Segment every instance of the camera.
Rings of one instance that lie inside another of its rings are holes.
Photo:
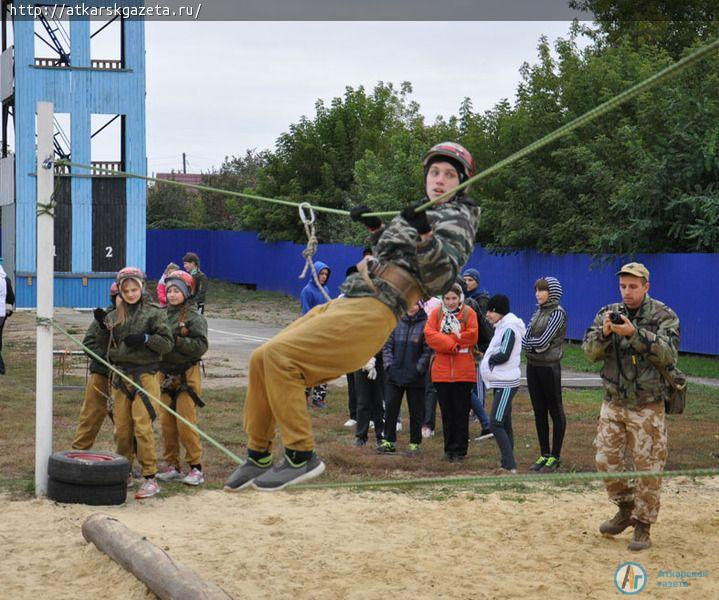
[[[609,315],[609,319],[611,323],[616,325],[620,325],[624,324],[621,313],[617,311],[612,311]]]

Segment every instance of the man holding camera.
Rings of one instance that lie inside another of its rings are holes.
[[[599,472],[620,472],[625,470],[625,451],[630,455],[637,471],[662,471],[667,457],[667,440],[664,401],[669,397],[670,387],[658,369],[671,369],[676,364],[680,337],[680,326],[678,316],[665,304],[649,296],[649,271],[642,263],[633,262],[625,265],[617,272],[622,303],[607,305],[600,310],[584,336],[583,350],[591,362],[604,361],[601,373],[605,393],[594,443],[596,452],[595,461]],[[607,535],[615,535],[634,525],[634,537],[627,548],[637,551],[651,547],[649,526],[656,521],[660,505],[661,477],[644,477],[634,482],[624,479],[608,479],[604,481],[610,500],[619,506],[619,510],[613,518],[601,524],[600,533]]]

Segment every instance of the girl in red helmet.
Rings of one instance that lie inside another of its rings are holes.
[[[172,349],[173,341],[164,311],[158,305],[151,303],[145,291],[145,276],[141,270],[133,267],[127,267],[118,272],[117,280],[119,295],[116,308],[106,316],[105,321],[110,331],[109,361],[134,382],[148,392],[149,396],[116,374],[112,378],[117,452],[131,460],[133,456],[133,438],[136,443],[136,452],[144,481],[136,495],[137,500],[156,495],[161,490],[155,478],[157,467],[155,441],[152,423],[156,417],[156,408],[151,397],[160,398],[160,386],[157,374],[161,357]]]
[[[193,424],[197,423],[197,408],[205,405],[200,398],[201,381],[200,359],[208,349],[207,324],[205,319],[196,309],[193,301],[194,279],[189,273],[176,269],[165,277],[167,300],[167,318],[174,340],[174,348],[162,357],[160,369],[164,377],[162,385],[162,402],[169,406],[185,419]],[[205,482],[202,467],[202,447],[199,434],[169,412],[163,410],[160,414],[166,468],[157,477],[163,481],[181,481],[186,484],[196,486]],[[180,445],[185,451],[185,458],[189,466],[189,473],[185,476],[180,471]]]

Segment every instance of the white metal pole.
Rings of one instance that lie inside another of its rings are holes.
[[[53,315],[54,261],[54,217],[40,205],[50,205],[54,188],[53,104],[48,102],[37,102],[37,204],[38,212],[36,233],[37,237],[36,268],[37,317],[52,319]],[[36,414],[35,493],[37,497],[47,493],[48,470],[48,460],[52,450],[53,386],[53,330],[49,324],[37,324],[36,362]]]

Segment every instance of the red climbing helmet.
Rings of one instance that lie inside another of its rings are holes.
[[[447,157],[454,160],[462,167],[463,171],[460,175],[460,180],[463,181],[473,176],[475,171],[475,166],[473,158],[469,151],[460,144],[453,142],[443,142],[432,147],[424,156],[422,162],[426,170],[432,158],[443,157]]]
[[[145,274],[141,269],[134,267],[125,267],[119,271],[116,278],[116,282],[118,286],[120,290],[125,280],[135,280],[141,288],[145,286]]]
[[[188,272],[181,270],[175,270],[165,277],[165,284],[166,288],[177,285],[180,280],[188,290],[186,294],[182,286],[178,286],[186,297],[192,296],[194,294],[195,282],[194,278]]]

